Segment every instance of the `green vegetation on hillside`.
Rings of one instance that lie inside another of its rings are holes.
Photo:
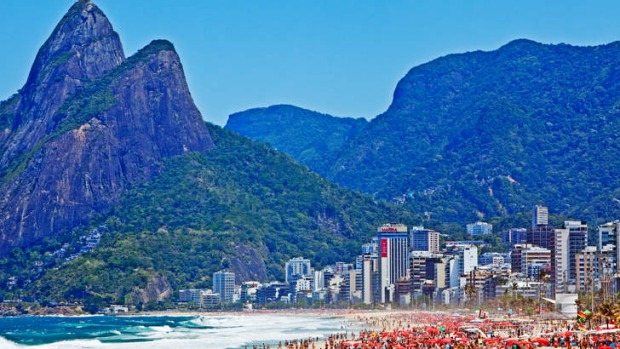
[[[119,78],[124,73],[134,68],[140,63],[144,63],[149,56],[153,55],[165,50],[175,51],[173,44],[166,40],[154,40],[148,45],[140,50],[121,64],[107,73],[102,78],[98,79],[79,90],[70,98],[66,100],[56,113],[55,118],[59,120],[53,135],[62,134],[81,126],[93,117],[102,113],[109,109],[115,102],[112,86],[113,82]]]
[[[357,134],[368,123],[365,119],[339,118],[288,105],[275,105],[270,107],[252,109],[231,115],[225,128],[255,140],[270,144],[280,151],[286,153],[301,163],[306,165],[313,171],[323,176],[327,175],[333,163],[337,158],[342,147],[346,141]]]
[[[620,130],[620,42],[594,47],[576,47],[568,45],[546,45],[527,40],[516,40],[495,51],[450,55],[413,68],[399,83],[394,94],[394,101],[387,111],[372,120],[339,148],[326,153],[329,168],[303,157],[305,150],[314,151],[323,140],[319,137],[305,143],[306,149],[288,149],[288,143],[296,144],[301,124],[312,116],[299,112],[297,117],[280,118],[264,110],[260,118],[248,117],[243,134],[256,139],[266,141],[338,184],[371,194],[378,198],[406,202],[412,211],[431,215],[435,220],[465,224],[481,218],[502,217],[530,211],[534,204],[544,204],[554,213],[588,221],[593,224],[619,217],[618,191],[620,180],[616,173],[620,163],[620,144],[616,141]],[[340,128],[339,122],[334,118],[322,125],[327,131]],[[268,128],[263,120],[279,121],[277,133]],[[334,162],[330,154],[338,154]]]
[[[50,268],[42,279],[30,286],[28,293],[38,298],[49,299],[86,300],[101,302],[132,302],[136,288],[145,289],[149,281],[157,277],[166,279],[175,290],[191,287],[211,287],[211,273],[227,267],[238,274],[240,280],[255,279],[262,281],[283,278],[282,266],[289,258],[303,256],[310,259],[318,267],[340,261],[352,261],[360,251],[360,246],[376,234],[376,227],[384,222],[396,221],[411,224],[417,223],[416,218],[398,207],[375,201],[364,195],[335,186],[292,161],[289,157],[270,148],[215,126],[209,128],[217,148],[203,154],[188,154],[165,161],[165,171],[153,181],[130,191],[110,214],[100,219],[108,228],[98,248],[55,270]],[[0,271],[11,262],[10,258],[0,262]],[[0,282],[11,276],[5,272]]]

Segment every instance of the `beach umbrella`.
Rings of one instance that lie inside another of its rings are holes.
[[[531,342],[536,343],[537,343],[542,346],[548,346],[550,345],[550,341],[548,339],[544,338],[540,337],[542,338],[535,338],[531,340]]]
[[[439,330],[433,327],[427,327],[426,330],[426,332],[432,335],[435,335],[439,333]]]
[[[355,347],[363,345],[361,341],[346,341],[342,343],[345,348],[352,347],[354,348]]]
[[[572,336],[572,332],[568,331],[564,332],[563,336],[565,337],[569,337]]]

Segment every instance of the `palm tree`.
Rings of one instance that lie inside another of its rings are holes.
[[[471,283],[468,283],[464,288],[466,295],[467,295],[469,300],[473,300],[473,298],[477,293],[477,289],[475,285]]]
[[[620,303],[611,303],[613,307],[613,317],[615,321],[616,324],[620,324]]]
[[[577,310],[581,310],[584,309],[585,305],[585,303],[583,299],[581,298],[577,298],[575,301],[576,307],[577,305]]]
[[[518,296],[518,293],[517,293],[519,286],[517,282],[513,282],[511,286],[513,298]]]
[[[615,320],[616,315],[615,308],[613,304],[609,302],[602,302],[597,308],[595,313],[598,316],[605,319],[605,324],[607,328],[609,318],[614,318]]]

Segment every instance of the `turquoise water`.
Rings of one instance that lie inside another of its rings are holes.
[[[342,319],[303,315],[254,314],[248,315],[213,316],[96,316],[74,317],[14,317],[0,318],[0,349],[27,348],[63,349],[84,348],[147,348],[151,349],[166,348],[184,349],[199,348],[221,349],[228,348],[241,348],[255,344],[275,344],[286,339],[299,339],[313,337],[324,337],[332,333],[350,331],[354,330],[353,324],[347,323]]]

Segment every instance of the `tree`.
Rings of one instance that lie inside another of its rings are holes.
[[[609,302],[602,302],[597,308],[595,314],[600,317],[605,319],[605,324],[607,327],[608,323],[608,319],[615,319],[616,315],[616,310],[613,304]]]
[[[518,292],[519,286],[517,282],[513,282],[511,286],[512,294],[513,298],[518,298]]]
[[[477,294],[477,289],[475,285],[471,283],[468,283],[464,288],[464,290],[468,298],[468,300],[473,300],[475,295]]]

